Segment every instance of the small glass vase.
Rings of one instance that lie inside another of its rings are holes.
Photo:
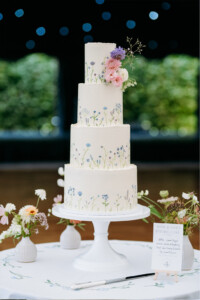
[[[65,230],[61,233],[60,240],[61,247],[65,249],[76,249],[80,247],[81,237],[80,233],[76,230],[74,225],[68,225]]]
[[[183,245],[182,262],[182,270],[191,270],[193,265],[194,257],[194,250],[190,241],[188,235],[183,235]]]
[[[33,262],[36,260],[37,254],[37,249],[35,245],[30,239],[30,237],[22,237],[21,241],[18,243],[15,249],[15,257],[18,262],[28,263],[29,262]]]

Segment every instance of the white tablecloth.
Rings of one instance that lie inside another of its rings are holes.
[[[127,256],[130,262],[130,269],[125,272],[115,274],[111,273],[100,273],[80,271],[73,267],[73,261],[76,256],[88,250],[93,241],[82,241],[81,248],[74,250],[65,250],[60,247],[59,243],[37,244],[38,254],[37,261],[33,263],[19,263],[15,261],[14,254],[14,249],[5,250],[0,252],[0,298],[3,299],[163,299],[200,299],[199,294],[200,272],[200,251],[195,250],[195,259],[193,269],[179,274],[179,282],[176,283],[173,276],[167,277],[162,273],[156,282],[152,277],[149,277],[101,286],[75,291],[70,288],[71,284],[85,281],[115,278],[122,276],[126,276],[148,272],[153,272],[150,268],[152,244],[147,242],[117,241],[109,241],[115,250]]]

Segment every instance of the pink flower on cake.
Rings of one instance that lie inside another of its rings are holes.
[[[116,59],[111,58],[107,60],[105,66],[106,64],[106,69],[109,71],[114,71],[119,70],[117,69],[121,66],[121,62],[120,61]]]
[[[115,70],[110,71],[109,69],[107,72],[106,70],[105,77],[107,83],[108,81],[108,83],[113,81],[115,78],[116,77],[118,76]]]
[[[116,76],[112,81],[113,85],[117,87],[121,87],[123,82],[123,80],[121,76]]]

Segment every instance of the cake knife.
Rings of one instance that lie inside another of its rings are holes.
[[[139,278],[148,276],[152,276],[156,274],[154,273],[145,273],[147,274],[143,274],[137,275],[124,277],[112,279],[106,280],[96,281],[92,281],[80,283],[75,284],[71,286],[71,289],[75,290],[80,289],[92,287],[102,285],[109,284],[117,282],[125,281],[127,280]]]

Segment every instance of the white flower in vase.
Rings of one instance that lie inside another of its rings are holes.
[[[7,203],[5,207],[5,211],[9,214],[14,210],[16,210],[16,206],[15,205],[11,203]]]
[[[178,217],[180,218],[183,218],[185,215],[187,210],[186,209],[182,209],[184,210],[180,210],[178,213]]]
[[[36,195],[42,200],[46,200],[46,191],[43,189],[39,189],[35,190],[35,195]]]

